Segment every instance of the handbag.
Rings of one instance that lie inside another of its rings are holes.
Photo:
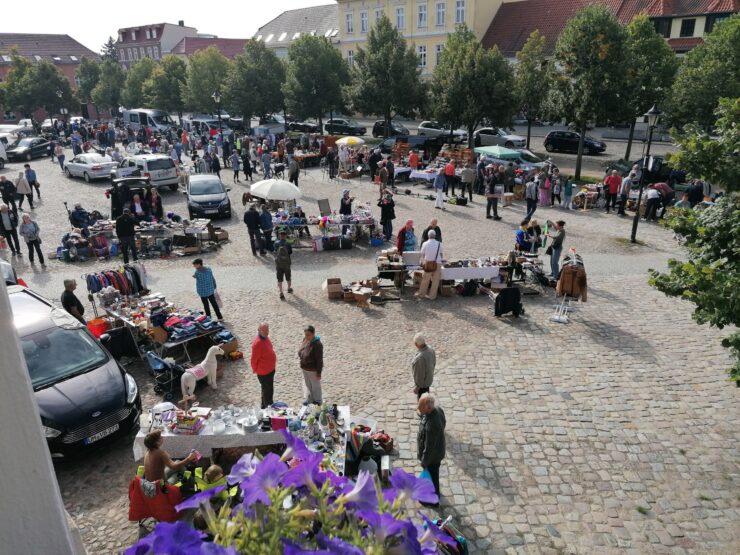
[[[435,256],[434,261],[425,261],[423,267],[424,272],[430,273],[436,271],[438,266],[437,261],[436,261],[438,256],[441,245],[439,243],[437,252]]]
[[[214,293],[215,298],[217,306],[220,308],[223,308],[223,304],[220,296],[217,290],[215,290]]]
[[[547,246],[545,253],[547,255],[552,256],[553,252],[553,249],[551,245],[549,246]]]

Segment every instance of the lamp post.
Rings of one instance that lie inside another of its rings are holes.
[[[662,113],[655,104],[644,116],[646,117],[649,129],[647,146],[643,161],[641,174],[639,184],[639,190],[635,216],[634,216],[631,235],[631,243],[637,243],[636,237],[637,229],[640,217],[640,209],[645,177],[648,168],[652,138],[654,129]]]
[[[215,90],[212,95],[212,96],[217,106],[218,116],[219,128],[219,132],[221,137],[222,149],[224,144],[223,131],[221,117],[221,108],[220,104],[221,100],[221,96],[219,91]]]

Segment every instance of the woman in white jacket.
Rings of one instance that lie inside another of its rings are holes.
[[[24,172],[21,171],[14,183],[16,187],[16,192],[18,200],[18,208],[19,210],[23,208],[24,197],[27,198],[31,209],[34,210],[32,189],[25,176]]]

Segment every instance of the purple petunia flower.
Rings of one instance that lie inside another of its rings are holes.
[[[303,456],[302,460],[298,465],[291,469],[282,477],[281,484],[286,487],[294,486],[295,487],[308,487],[312,482],[317,487],[321,487],[326,478],[320,470],[319,465],[323,459],[322,453],[312,453],[308,452]]]
[[[377,511],[378,506],[377,491],[373,475],[367,471],[362,470],[359,475],[355,484],[350,491],[342,494],[338,499],[338,501],[344,500],[351,508],[357,511]]]
[[[260,460],[252,454],[246,454],[240,458],[238,462],[233,466],[231,472],[227,477],[228,483],[232,485],[242,482],[253,475],[260,462]]]
[[[436,525],[425,513],[418,511],[418,513],[424,521],[424,526],[425,530],[419,541],[423,545],[428,544],[431,542],[441,542],[453,547],[456,547],[456,541],[448,534]]]
[[[153,533],[141,539],[141,540],[132,546],[131,546],[125,551],[124,555],[148,555],[151,551],[151,544],[153,540]]]
[[[280,458],[283,461],[287,461],[294,457],[303,460],[308,456],[312,454],[308,449],[302,439],[295,436],[289,431],[286,429],[281,429],[280,432],[284,437],[286,445],[286,449]]]
[[[417,531],[416,527],[412,521],[408,520],[403,522],[404,532],[401,536],[401,541],[398,547],[400,551],[406,555],[426,555],[422,549],[422,547],[418,540]]]
[[[149,537],[144,539],[149,541],[149,550],[143,553],[152,553],[158,555],[190,555],[194,553],[199,553],[205,534],[194,529],[185,522],[179,521],[175,523],[160,522]]]
[[[198,508],[203,504],[209,502],[211,498],[217,495],[226,489],[227,485],[226,484],[215,487],[208,490],[197,493],[175,507],[177,511],[182,511],[186,509],[193,509]]]
[[[265,505],[270,505],[270,501],[267,490],[278,486],[283,476],[288,470],[287,466],[282,462],[278,456],[273,453],[269,453],[260,463],[255,471],[250,478],[242,482],[241,487],[244,494],[244,498],[243,503],[245,507],[250,507],[259,500]]]
[[[358,547],[348,543],[338,538],[330,538],[322,533],[318,533],[316,536],[316,541],[320,548],[328,550],[331,553],[346,555],[364,555],[364,551]]]
[[[395,536],[404,529],[404,522],[398,520],[388,513],[384,513],[380,514],[376,512],[364,511],[360,511],[355,514],[368,524],[372,529],[378,543],[383,543],[387,537]]]
[[[431,481],[426,479],[418,478],[404,471],[399,469],[392,474],[390,479],[391,483],[396,490],[399,496],[426,503],[437,503],[439,500]]]
[[[302,549],[302,547],[295,543],[289,540],[283,539],[284,548],[283,555],[337,555],[331,551],[325,549],[317,550],[311,550],[313,549],[306,550]]]
[[[218,544],[212,543],[203,543],[200,551],[200,555],[239,555],[237,551],[233,546],[225,547]]]

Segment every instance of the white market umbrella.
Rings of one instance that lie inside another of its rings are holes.
[[[350,146],[361,145],[365,144],[364,139],[358,137],[352,136],[347,136],[349,137],[344,137],[336,141],[336,145],[346,145]]]
[[[288,181],[277,179],[266,179],[258,182],[252,185],[249,192],[254,196],[267,200],[284,201],[289,201],[298,199],[302,197],[302,193],[298,187]]]

